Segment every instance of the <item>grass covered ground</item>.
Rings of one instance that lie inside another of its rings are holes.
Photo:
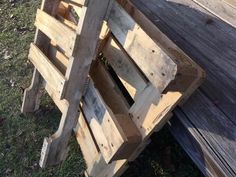
[[[41,0],[1,0],[0,3],[0,177],[80,177],[85,167],[78,145],[73,137],[70,144],[71,149],[67,160],[62,165],[52,168],[40,169],[38,165],[43,138],[53,133],[56,129],[59,122],[60,113],[46,96],[44,97],[39,111],[34,114],[25,116],[20,113],[23,91],[30,83],[32,72],[32,65],[27,60],[29,45],[33,40],[35,30],[33,24],[36,10],[39,5]],[[172,137],[165,127],[162,131],[152,137],[153,141],[137,161],[133,163],[128,171],[124,175],[124,177],[168,177],[172,176],[181,177],[196,177],[202,175]]]

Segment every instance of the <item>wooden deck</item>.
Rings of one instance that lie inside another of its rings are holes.
[[[176,138],[197,165],[206,176],[236,176],[236,28],[236,1],[232,0],[210,0],[208,4],[201,0],[130,0],[142,12],[160,29],[203,68],[207,74],[206,80],[201,87],[189,100],[184,106],[175,110],[175,116],[170,123],[170,129]]]

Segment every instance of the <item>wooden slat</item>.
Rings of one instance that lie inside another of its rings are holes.
[[[194,126],[187,118],[184,114],[178,111],[178,117],[179,118],[175,117],[171,120],[170,130],[173,135],[187,153],[192,159],[201,171],[205,176],[214,177],[227,177],[232,176],[225,167],[221,168],[223,166],[224,166],[220,160],[218,158],[214,151],[204,139],[198,131]]]
[[[101,95],[106,104],[109,108],[115,115],[116,119],[118,123],[125,135],[127,139],[127,141],[123,148],[119,150],[118,154],[120,157],[123,156],[123,158],[127,158],[133,151],[141,141],[141,136],[138,129],[137,128],[132,120],[128,114],[128,110],[130,106],[128,104],[122,93],[120,91],[118,87],[114,82],[110,75],[106,70],[104,66],[104,65],[99,62],[95,63],[90,71],[90,75],[94,82],[96,87]]]
[[[57,15],[57,19],[62,23],[73,30],[76,30],[77,26],[76,24],[71,21],[66,19],[59,15]]]
[[[61,97],[64,91],[66,80],[65,78],[61,73],[52,63],[40,50],[38,47],[33,44],[31,44],[31,46],[29,54],[29,58],[30,60],[34,65],[40,73],[42,76],[54,91],[58,93],[60,96]]]
[[[151,38],[144,32],[126,12],[115,2],[111,12],[108,21],[108,25],[112,32],[123,47],[134,61],[140,68],[161,94],[166,87],[175,77],[177,71],[177,67],[173,60],[159,47],[155,44]]]
[[[157,97],[156,89],[151,85],[145,89],[138,99],[134,104],[129,111],[132,116],[133,116],[133,120],[140,131],[142,135],[145,139],[149,137],[155,130],[155,129],[159,129],[169,120],[171,116],[171,112],[175,107],[186,99],[200,86],[202,82],[202,78],[198,76],[198,70],[192,68],[188,68],[190,69],[186,71],[180,70],[179,74],[176,77],[175,81],[171,82],[167,89],[166,88],[166,93],[162,94],[162,96],[159,103],[155,101],[159,99],[154,97]],[[188,75],[190,73],[193,75]],[[146,100],[145,102],[142,100]]]
[[[63,75],[66,73],[66,70],[68,66],[69,60],[65,55],[58,50],[54,44],[49,45],[48,56],[52,62],[60,71]]]
[[[136,97],[144,90],[147,85],[147,82],[140,72],[135,66],[135,65],[128,56],[119,45],[111,36],[107,42],[103,50],[104,55],[107,59],[124,85],[133,99],[136,100]]]
[[[90,130],[84,117],[83,112],[81,112],[80,116],[78,119],[78,123],[74,131],[75,131],[76,137],[83,155],[84,159],[86,163],[87,167],[91,168],[92,166],[96,161],[96,160],[100,155],[100,153],[96,143],[92,134],[91,135],[91,130]]]
[[[113,160],[115,160],[114,155],[119,149],[127,140],[124,133],[118,123],[113,113],[109,110],[108,109],[99,93],[94,87],[92,83],[90,82],[84,96],[84,100],[82,102],[82,109],[95,137],[96,140],[103,156],[107,163],[108,163]]]
[[[126,170],[127,166],[127,160],[121,160],[115,161],[109,164],[107,164],[98,149],[97,145],[94,140],[94,136],[89,128],[85,118],[84,119],[84,114],[81,114],[78,120],[78,123],[76,128],[75,129],[76,136],[77,140],[78,141],[85,160],[87,166],[86,175],[90,177],[94,176],[99,177],[105,177],[103,176],[110,177],[118,177]]]
[[[197,91],[190,99],[188,103],[182,109],[186,115],[186,116],[191,118],[191,122],[197,127],[200,133],[212,147],[219,157],[221,161],[224,161],[227,165],[232,174],[236,175],[236,166],[235,168],[236,160],[236,153],[235,149],[236,145],[236,125],[229,121],[227,117],[219,110],[217,108],[209,99],[204,96],[201,92]]]
[[[212,13],[216,16],[220,18],[235,27],[236,27],[236,1],[227,1],[227,2],[220,0],[206,0],[208,1],[202,0],[192,0],[195,2],[202,6],[202,7],[206,9]]]
[[[44,83],[47,85],[45,85],[45,89],[50,97],[51,97],[53,101],[61,112],[63,112],[67,109],[69,105],[67,101],[68,100],[62,99],[60,99],[60,95],[52,89],[48,83]]]
[[[37,12],[35,24],[37,28],[45,34],[52,40],[61,48],[62,48],[68,57],[69,57],[72,55],[76,37],[76,32],[71,29],[46,13],[40,10],[37,11]]]
[[[124,111],[124,104],[123,106],[119,104],[120,98],[117,99],[114,95],[110,94],[110,92],[114,92],[110,86],[108,93],[106,88],[101,93],[101,86],[98,86],[100,92],[90,83],[85,94],[82,108],[86,118],[88,121],[102,154],[104,158],[107,163],[111,161],[127,158],[141,140],[140,135],[137,129],[134,124],[128,116],[128,110]],[[103,81],[104,85],[109,85],[99,73],[99,72],[96,68],[96,75],[100,78],[99,82]],[[96,86],[98,84],[95,79]],[[104,93],[105,90],[107,93]]]

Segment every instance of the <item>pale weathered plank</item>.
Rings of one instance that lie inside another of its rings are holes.
[[[90,127],[94,135],[102,154],[104,158],[107,163],[111,162],[113,160],[117,160],[113,158],[117,152],[121,147],[127,140],[125,135],[118,123],[116,119],[114,114],[111,112],[102,99],[102,98],[99,93],[94,87],[91,81],[88,85],[88,86],[84,95],[84,99],[82,101],[82,109],[84,113]]]
[[[145,89],[147,85],[147,81],[137,68],[136,68],[134,64],[129,57],[122,48],[115,40],[110,37],[107,42],[102,52],[113,68],[118,76],[121,80],[121,81],[124,85],[133,99],[136,100],[137,96]]]
[[[77,140],[79,144],[85,161],[88,168],[91,168],[92,166],[96,161],[96,160],[100,155],[100,153],[96,143],[92,134],[91,135],[91,130],[90,130],[84,117],[83,112],[81,112],[80,116],[78,119],[78,123],[74,131],[76,135]]]
[[[236,27],[236,1],[231,1],[226,2],[221,0],[206,0],[208,1],[202,0],[192,0],[195,2],[212,13],[216,16],[220,18],[235,27]],[[234,3],[235,6],[231,6],[233,5],[230,3]]]
[[[108,19],[108,25],[112,32],[119,42],[130,56],[156,88],[161,93],[166,87],[175,77],[177,71],[177,67],[173,60],[157,45],[155,43],[135,22],[116,2],[111,11],[110,15]]]
[[[68,66],[69,60],[62,52],[60,52],[52,43],[49,47],[48,53],[48,57],[56,67],[57,68],[58,68],[63,75],[66,73],[66,70]]]
[[[35,24],[36,27],[45,34],[52,40],[62,49],[63,49],[67,56],[69,57],[71,56],[73,51],[76,38],[76,32],[71,29],[57,20],[53,17],[47,14],[47,13],[40,10],[37,11],[37,12]]]
[[[99,177],[105,177],[103,176],[110,177],[119,177],[127,167],[127,160],[121,160],[115,161],[109,164],[107,164],[99,151],[98,147],[95,141],[94,140],[94,136],[91,131],[84,117],[84,114],[81,114],[78,120],[78,122],[77,126],[74,130],[76,134],[77,141],[78,141],[85,160],[87,166],[86,175],[90,177],[94,176]]]
[[[63,112],[67,109],[69,105],[68,106],[68,101],[64,99],[60,99],[60,95],[52,89],[48,83],[45,83],[45,89],[50,97],[51,97],[53,101],[61,112]]]
[[[141,141],[141,136],[137,128],[130,118],[128,114],[128,109],[125,102],[123,100],[122,95],[117,92],[114,84],[109,75],[105,71],[101,64],[95,64],[90,74],[95,84],[95,89],[93,85],[89,84],[84,96],[82,108],[89,123],[99,147],[100,147],[101,151],[106,162],[110,162],[110,161],[128,158],[130,155]]]
[[[65,77],[62,74],[53,64],[40,50],[38,47],[33,44],[31,44],[31,46],[29,54],[29,58],[30,60],[34,65],[43,77],[47,83],[48,84],[50,85],[53,90],[57,92],[61,97],[63,93],[66,81]],[[45,67],[46,66],[48,67]]]

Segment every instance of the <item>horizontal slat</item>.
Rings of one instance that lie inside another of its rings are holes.
[[[161,94],[167,86],[175,77],[177,70],[177,66],[171,58],[143,31],[135,22],[120,6],[117,2],[115,2],[110,14],[108,21],[108,25],[112,32],[115,36],[119,42],[130,56],[135,62],[146,76],[153,84]]]
[[[32,63],[33,63],[35,67],[40,73],[47,83],[54,91],[58,93],[60,97],[61,97],[64,91],[64,89],[66,81],[65,77],[62,74],[53,64],[41,51],[37,46],[32,43],[31,46],[29,54],[29,58]]]
[[[46,13],[38,9],[35,24],[35,26],[41,31],[45,34],[59,46],[66,54],[69,58],[72,55],[73,49],[75,43],[76,37],[76,32],[71,29]]]
[[[60,99],[60,95],[58,93],[54,92],[52,88],[50,87],[48,83],[46,83],[45,88],[45,89],[50,97],[51,97],[53,101],[61,112],[63,113],[68,107],[69,105],[68,101],[64,99]]]
[[[134,100],[145,88],[147,86],[147,82],[133,62],[131,60],[128,55],[124,52],[117,42],[111,36],[107,42],[103,50],[104,55],[111,65],[122,82],[131,96]]]

